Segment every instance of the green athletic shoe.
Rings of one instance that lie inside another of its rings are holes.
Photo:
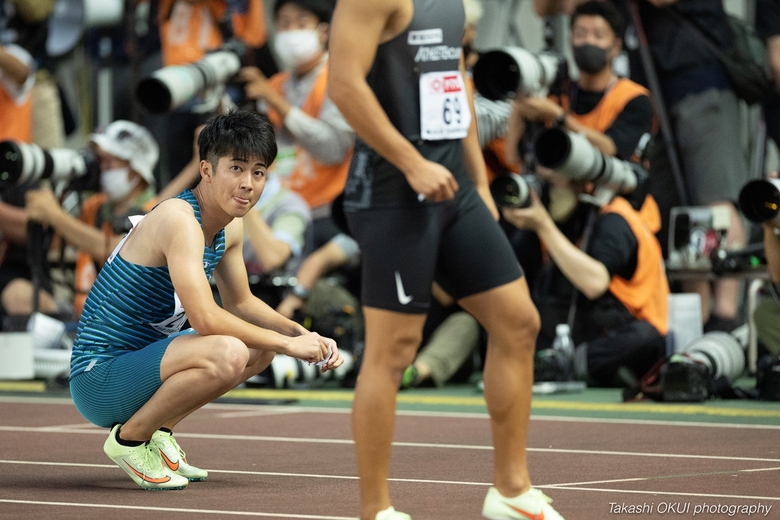
[[[122,424],[112,426],[108,439],[104,442],[104,453],[121,468],[142,488],[148,490],[175,490],[184,489],[189,482],[185,477],[172,473],[165,467],[157,449],[148,442],[136,447],[130,447],[122,445],[116,440],[116,434]]]
[[[396,511],[392,506],[380,512],[375,516],[375,520],[411,520],[411,516],[407,514]]]
[[[516,497],[510,498],[505,497],[494,487],[490,487],[484,502],[482,514],[484,518],[491,520],[564,520],[562,516],[554,510],[550,504],[552,500],[535,487]]]
[[[153,435],[150,444],[155,448],[159,450],[159,454],[167,468],[175,474],[185,477],[190,481],[205,481],[208,475],[207,471],[188,464],[185,453],[178,444],[173,434],[162,430],[157,430]]]
[[[405,370],[401,380],[400,389],[406,389],[410,388],[414,385],[416,380],[418,376],[418,370],[413,364],[408,367]]]

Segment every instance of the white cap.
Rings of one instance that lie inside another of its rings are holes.
[[[557,336],[569,335],[570,334],[570,330],[569,325],[565,323],[561,323],[561,324],[556,325],[555,331]]]
[[[159,158],[159,146],[149,131],[144,127],[133,122],[124,120],[118,120],[108,124],[102,132],[90,134],[89,140],[107,153],[130,162],[130,167],[152,186],[155,184],[153,172]]]

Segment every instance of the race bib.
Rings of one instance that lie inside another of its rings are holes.
[[[465,86],[462,75],[457,71],[423,73],[420,77],[420,93],[421,137],[426,140],[460,139],[466,137],[471,121],[471,115]]]

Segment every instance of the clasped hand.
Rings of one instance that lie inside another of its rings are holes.
[[[334,340],[308,331],[303,334],[290,339],[288,355],[309,363],[318,363],[326,359],[328,360],[320,367],[320,372],[323,373],[336,368],[342,365],[344,361]],[[329,359],[327,352],[331,351]]]

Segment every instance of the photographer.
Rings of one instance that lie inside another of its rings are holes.
[[[660,91],[653,94],[665,102],[676,150],[679,155],[689,205],[724,208],[730,214],[725,246],[727,250],[738,250],[745,246],[747,237],[745,228],[734,203],[741,187],[747,181],[749,170],[749,153],[744,144],[740,100],[734,92],[733,82],[720,61],[704,42],[709,39],[721,52],[731,53],[734,45],[734,38],[722,0],[644,0],[637,2],[639,18],[645,32],[652,63],[631,62],[632,77],[642,76],[643,66],[652,66],[657,76]],[[687,281],[683,283],[686,292],[700,293],[705,331],[732,331],[743,323],[739,313],[739,279],[720,278],[712,282],[705,280]],[[666,148],[669,143],[660,140],[652,155],[651,190],[662,210],[662,219],[666,228],[670,209],[682,204]],[[568,11],[581,0],[533,0],[536,13],[545,16]],[[613,4],[628,8],[634,1],[610,0]]]
[[[273,273],[293,274],[298,268],[304,256],[312,247],[312,237],[311,212],[305,201],[297,194],[283,187],[277,175],[269,174],[262,194],[255,207],[243,217],[245,231],[243,255],[253,293],[272,307],[278,305],[282,298],[279,288],[268,282]]]
[[[12,186],[3,190],[0,196],[0,331],[6,315],[29,314],[32,291],[30,283],[31,275],[27,251],[27,217],[23,209],[25,187]],[[11,139],[23,142],[31,142],[33,137],[32,124],[32,100],[31,93],[35,80],[35,69],[33,56],[21,46],[11,42],[11,32],[6,27],[9,15],[6,4],[0,0],[0,141]],[[44,290],[40,292],[39,309],[49,314],[58,312],[56,303],[51,295],[48,280],[43,280]],[[27,296],[20,301],[16,295],[21,283],[27,289]]]
[[[158,146],[149,132],[144,127],[128,121],[118,120],[108,125],[103,132],[93,134],[89,137],[99,163],[101,191],[88,198],[82,205],[80,218],[73,217],[61,207],[53,192],[47,189],[30,190],[26,196],[26,211],[30,220],[41,223],[52,228],[64,241],[77,247],[79,251],[75,270],[75,311],[79,316],[87,295],[97,275],[97,271],[103,264],[124,235],[131,227],[129,216],[143,214],[155,196],[153,171],[159,156]]]
[[[199,61],[209,52],[218,50],[234,40],[247,48],[238,55],[244,63],[256,63],[265,70],[275,71],[276,67],[268,53],[266,42],[265,11],[262,0],[159,0],[157,13],[162,63],[163,67],[186,65]],[[150,127],[163,145],[161,167],[170,172],[180,171],[188,162],[188,145],[192,131],[214,113],[209,108],[214,99],[207,93],[206,98],[192,100],[172,113],[155,120],[157,128]]]
[[[568,92],[558,98],[529,97],[516,99],[507,136],[507,156],[512,161],[518,161],[518,147],[514,146],[525,133],[525,120],[541,122],[549,126],[556,122],[571,132],[583,133],[592,144],[606,155],[629,159],[634,153],[643,135],[652,131],[653,110],[648,91],[637,83],[615,75],[612,68],[612,60],[621,52],[622,42],[620,36],[624,30],[624,20],[618,11],[610,4],[593,1],[579,5],[571,17],[571,29],[570,42],[574,58],[579,70],[579,76]]]
[[[354,133],[326,94],[328,61],[327,44],[329,27],[334,3],[330,0],[277,0],[274,6],[274,20],[276,28],[275,49],[281,59],[284,71],[267,79],[256,67],[243,68],[238,78],[245,82],[246,97],[262,101],[261,110],[266,110],[275,128],[279,145],[279,154],[272,171],[281,178],[284,186],[301,195],[312,209],[314,221],[314,247],[320,247],[339,232],[330,218],[330,204],[343,189],[352,155]]]
[[[544,349],[551,345],[556,324],[568,321],[572,286],[583,294],[576,301],[576,317],[573,332],[576,343],[588,342],[578,348],[578,375],[598,385],[616,385],[618,368],[627,367],[638,378],[663,355],[667,329],[666,298],[669,292],[659,243],[654,235],[659,218],[653,200],[648,197],[634,206],[620,196],[600,208],[584,251],[576,245],[583,239],[590,206],[577,201],[579,196],[590,191],[588,184],[539,168],[538,173],[549,181],[550,213],[535,194],[529,209],[503,208],[502,217],[518,229],[535,231],[551,261],[543,267],[532,292],[543,320],[537,348]],[[571,18],[571,44],[580,72],[578,82],[556,103],[550,99],[532,98],[518,100],[510,124],[511,140],[507,150],[517,150],[515,144],[523,134],[526,120],[558,124],[570,131],[584,133],[589,142],[603,154],[627,159],[633,155],[644,135],[651,131],[652,109],[646,90],[630,80],[617,78],[612,72],[611,59],[620,52],[621,16],[609,3],[589,2],[579,6]]]

